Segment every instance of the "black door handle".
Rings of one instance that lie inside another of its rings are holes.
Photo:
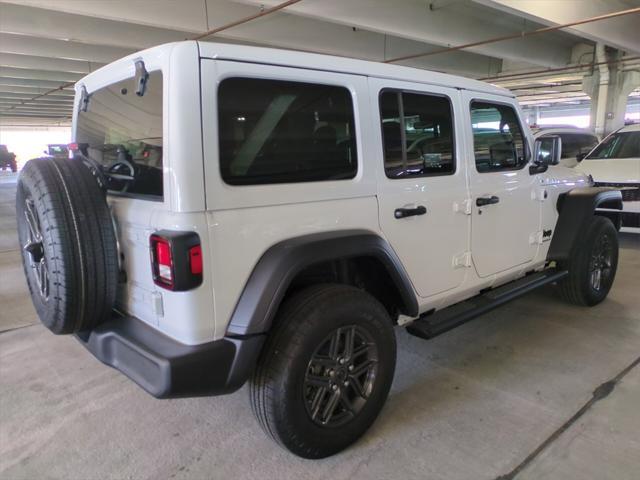
[[[490,197],[481,197],[477,198],[476,203],[477,206],[480,207],[499,203],[500,199],[496,196],[492,196]]]
[[[422,206],[418,206],[414,208],[398,208],[394,211],[394,215],[396,219],[398,219],[412,216],[423,215],[427,213],[426,207]]]

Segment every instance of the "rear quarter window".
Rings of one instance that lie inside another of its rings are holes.
[[[87,111],[78,113],[76,129],[76,140],[84,154],[89,156],[100,164],[106,172],[114,175],[109,177],[108,189],[109,193],[145,199],[158,200],[163,199],[163,80],[161,71],[154,71],[149,74],[146,91],[143,96],[137,96],[135,78],[130,78],[113,84],[90,93]],[[125,177],[134,177],[130,180],[124,180]]]
[[[342,180],[354,178],[357,172],[357,154],[353,103],[350,91],[345,87],[288,81],[245,78],[227,78],[220,83],[218,91],[218,109],[220,168],[221,176],[226,183],[233,185],[251,185]]]

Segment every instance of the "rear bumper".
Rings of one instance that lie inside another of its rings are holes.
[[[234,338],[226,337],[220,340],[193,346],[182,344],[166,336],[136,318],[115,315],[112,319],[88,332],[82,332],[76,335],[80,342],[102,362],[120,371],[153,396],[159,398],[168,398],[225,394],[233,392],[242,386],[250,375],[262,346],[265,336],[259,335],[242,338]]]

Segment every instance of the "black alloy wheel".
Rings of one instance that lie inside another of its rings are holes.
[[[329,427],[338,427],[355,418],[364,406],[371,394],[378,370],[378,350],[370,334],[359,326],[352,325],[338,328],[323,340],[309,362],[304,381],[304,396],[308,414],[316,424]]]

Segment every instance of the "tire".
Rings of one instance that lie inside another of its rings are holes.
[[[19,175],[16,200],[16,211],[23,264],[32,300],[39,317],[43,324],[55,334],[67,334],[91,329],[108,318],[114,305],[119,273],[117,247],[113,224],[105,196],[87,167],[77,160],[40,158],[28,161]]]
[[[559,266],[569,271],[568,277],[560,283],[560,293],[564,300],[577,305],[592,306],[599,304],[607,297],[616,275],[618,259],[618,236],[617,231],[610,219],[600,216],[592,216],[584,226],[578,238],[583,239],[573,248],[570,259]],[[596,280],[600,271],[600,280]]]
[[[312,459],[324,458],[342,450],[361,437],[377,417],[385,402],[393,379],[396,357],[396,345],[393,325],[385,308],[369,294],[356,288],[343,285],[326,284],[312,286],[295,294],[283,304],[277,316],[275,326],[267,340],[250,384],[250,395],[252,408],[263,430],[278,443],[300,457]],[[356,355],[348,355],[344,348],[351,334]],[[332,415],[327,414],[329,402],[339,397]],[[341,354],[345,363],[331,361],[328,357],[338,358]],[[338,339],[338,348],[329,352],[334,339]],[[367,391],[361,398],[356,392],[359,387]],[[351,401],[352,414],[347,412],[346,401]]]

